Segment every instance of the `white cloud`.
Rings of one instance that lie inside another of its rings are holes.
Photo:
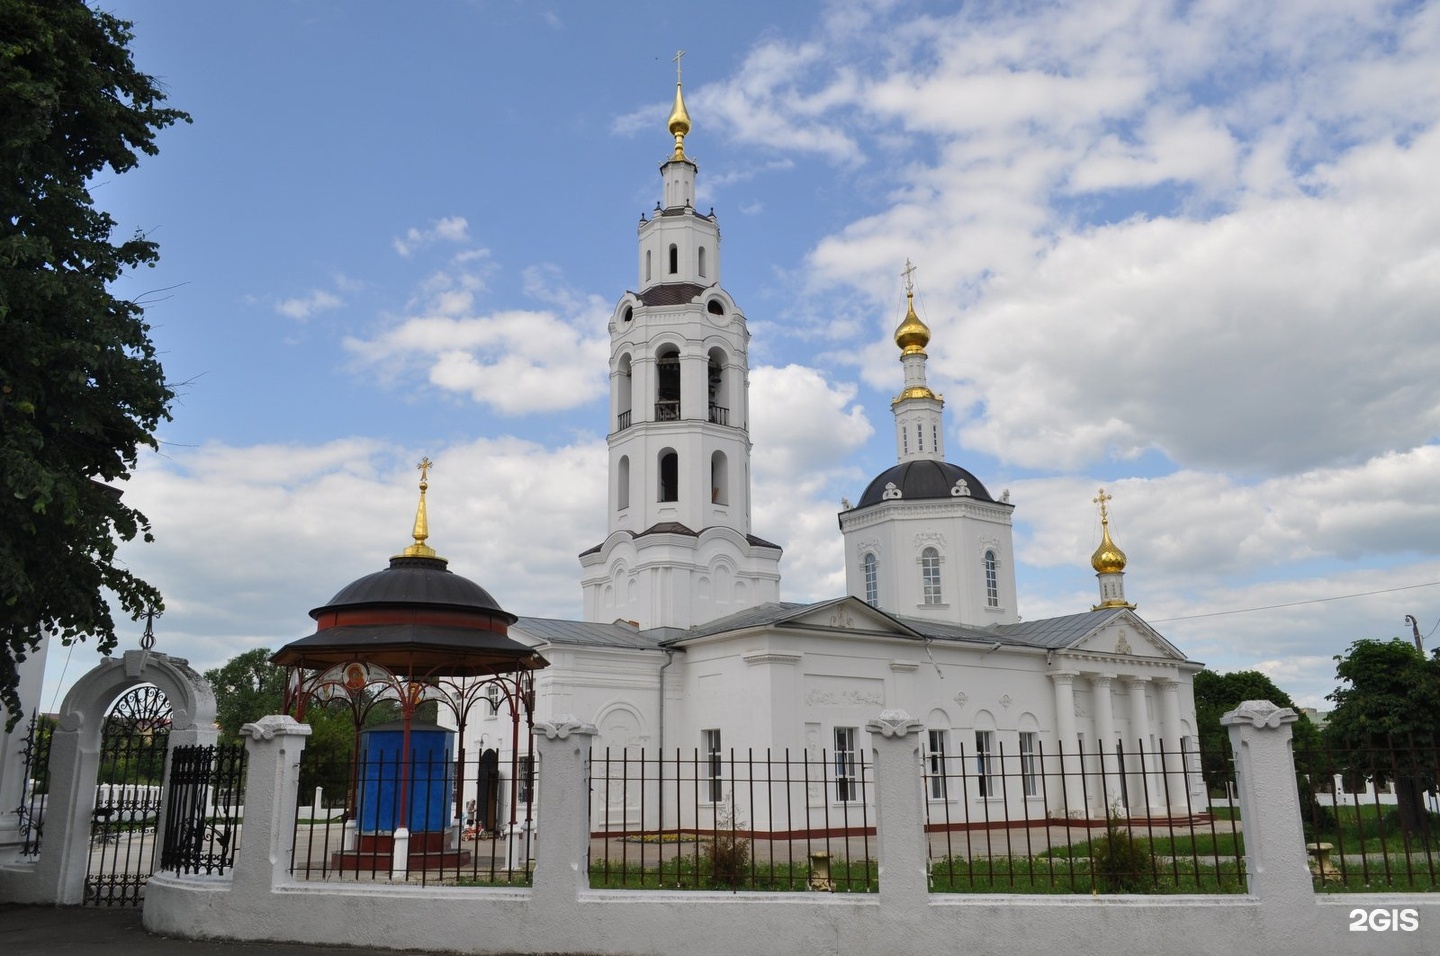
[[[325,290],[314,290],[306,295],[282,300],[276,304],[276,311],[283,315],[301,321],[305,321],[318,312],[338,308],[345,303],[338,296]]]
[[[409,228],[403,237],[398,237],[392,240],[392,246],[400,256],[409,257],[420,248],[438,242],[460,243],[469,241],[468,222],[463,216],[452,216],[433,221],[428,228],[422,229],[415,227]]]
[[[342,343],[359,367],[378,372],[386,382],[423,380],[444,392],[462,395],[507,415],[558,411],[576,407],[605,394],[608,348],[605,330],[611,309],[596,296],[585,295],[567,286],[555,267],[535,267],[525,271],[525,290],[531,297],[557,307],[553,310],[506,310],[487,313],[476,306],[476,295],[485,289],[483,280],[462,269],[435,273],[423,283],[412,313],[370,338],[348,337]]]
[[[576,617],[580,603],[578,552],[604,535],[605,444],[589,439],[554,449],[513,438],[480,439],[439,448],[406,449],[360,437],[314,445],[206,446],[174,449],[169,459],[147,456],[126,489],[127,501],[152,518],[156,543],[127,545],[121,553],[129,566],[163,591],[168,609],[157,624],[158,648],[189,659],[199,669],[211,668],[250,647],[277,647],[314,630],[308,614],[353,579],[385,567],[389,557],[408,545],[417,496],[415,462],[424,454],[435,460],[427,500],[432,546],[450,561],[450,569],[481,584],[508,610],[520,614]]]

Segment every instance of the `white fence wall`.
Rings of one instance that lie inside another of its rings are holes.
[[[1249,702],[1226,716],[1236,756],[1251,893],[1241,896],[1127,896],[1079,897],[931,894],[927,890],[923,795],[917,781],[919,722],[890,711],[870,722],[875,764],[879,892],[873,895],[590,890],[586,869],[589,742],[595,728],[568,717],[536,725],[545,782],[532,888],[464,888],[294,882],[288,875],[299,758],[308,729],[282,716],[246,726],[251,747],[245,836],[232,877],[216,879],[156,875],[149,885],[144,914],[147,929],[170,935],[496,953],[684,954],[688,956],[791,956],[795,954],[1004,953],[1008,956],[1086,956],[1123,952],[1209,954],[1440,953],[1440,896],[1432,894],[1315,894],[1305,855],[1289,740],[1294,713],[1263,702]],[[1355,912],[1413,910],[1414,930],[1354,931]]]

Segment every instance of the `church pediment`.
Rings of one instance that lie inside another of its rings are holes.
[[[882,635],[909,638],[918,638],[922,635],[885,613],[854,597],[846,597],[805,607],[781,620],[774,622],[779,626],[798,627],[862,633],[868,636]]]
[[[1071,651],[1163,660],[1186,660],[1185,656],[1147,624],[1132,614],[1127,613],[1114,616],[1066,648]]]

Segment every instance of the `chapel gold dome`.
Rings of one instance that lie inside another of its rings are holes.
[[[895,342],[905,355],[912,354],[924,351],[930,340],[931,334],[929,328],[917,315],[913,306],[913,295],[907,294],[908,305],[907,314],[895,333]]]
[[[1103,526],[1102,541],[1092,556],[1092,566],[1096,572],[1102,574],[1123,572],[1128,560],[1123,551],[1114,544],[1109,534],[1108,523]]]

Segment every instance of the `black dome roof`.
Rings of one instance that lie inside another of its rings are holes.
[[[855,508],[863,508],[882,503],[888,485],[892,484],[900,493],[900,500],[933,499],[949,499],[957,496],[952,493],[958,482],[963,480],[971,498],[987,502],[995,501],[978,478],[964,469],[951,463],[934,460],[913,460],[890,467],[870,482]]]
[[[345,586],[325,605],[312,611],[310,616],[317,617],[323,612],[364,605],[386,605],[427,606],[477,610],[495,613],[514,622],[515,616],[503,610],[488,592],[473,581],[449,571],[443,558],[397,556],[391,559],[389,568],[362,577]]]

